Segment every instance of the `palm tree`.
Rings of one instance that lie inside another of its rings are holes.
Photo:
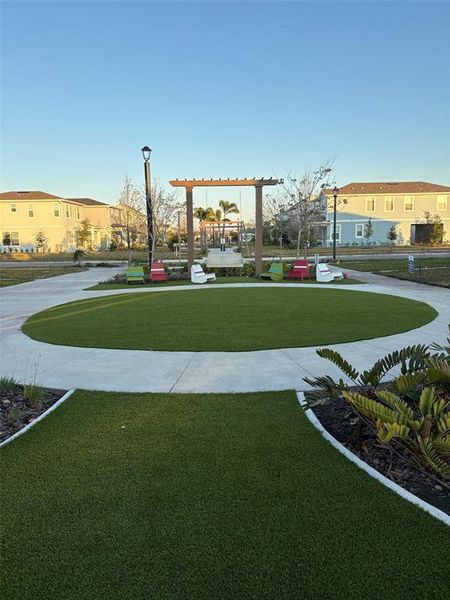
[[[237,206],[234,202],[230,202],[225,200],[220,200],[219,205],[223,212],[223,220],[229,220],[226,218],[228,214],[237,213],[239,213],[239,210]],[[225,237],[225,223],[223,223],[223,230],[222,237]]]
[[[198,219],[201,225],[204,222],[213,220],[214,216],[214,210],[210,207],[205,208],[201,207],[194,208],[194,217]],[[202,251],[205,249],[206,243],[206,234],[205,230],[202,226],[200,229],[200,240]]]

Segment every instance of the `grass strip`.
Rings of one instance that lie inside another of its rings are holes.
[[[44,598],[48,600],[156,599],[163,600],[252,598],[257,599],[379,599],[444,598],[448,589],[450,544],[447,527],[377,483],[335,451],[308,422],[299,407],[294,392],[221,395],[122,394],[80,391],[24,436],[2,449],[2,600]]]

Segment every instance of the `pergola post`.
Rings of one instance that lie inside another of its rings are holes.
[[[263,186],[255,186],[255,275],[258,276],[262,273],[262,250],[263,228],[263,218],[262,201],[263,193],[262,195]]]
[[[187,231],[187,256],[189,273],[192,266],[194,262],[194,237],[193,214],[193,187],[186,186],[186,209]]]

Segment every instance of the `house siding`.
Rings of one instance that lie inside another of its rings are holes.
[[[369,240],[370,244],[384,244],[388,243],[387,235],[391,227],[395,225],[398,235],[397,244],[409,244],[411,236],[411,225],[424,222],[424,213],[438,214],[443,221],[445,233],[444,240],[450,240],[450,193],[414,193],[410,192],[406,194],[339,194],[338,199],[347,201],[342,210],[338,209],[336,221],[340,228],[340,236],[339,245],[357,245],[366,243],[365,238],[357,238],[355,234],[357,224],[365,225],[371,217],[373,228],[373,234]],[[327,234],[327,242],[331,244],[333,224],[333,212],[328,208],[327,217],[329,224]],[[405,210],[405,201],[408,205],[412,198],[413,210],[409,211]],[[373,212],[366,210],[374,200],[376,208]],[[328,207],[332,205],[333,197],[328,195]],[[390,207],[393,203],[393,211],[386,211],[386,206]]]

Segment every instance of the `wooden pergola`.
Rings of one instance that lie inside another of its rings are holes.
[[[262,209],[263,187],[268,185],[272,186],[281,183],[278,179],[269,178],[251,179],[222,179],[180,180],[176,179],[169,182],[174,187],[184,187],[186,195],[187,235],[188,255],[188,262],[189,270],[194,262],[194,237],[193,214],[193,187],[248,187],[250,186],[255,188],[255,271],[258,276],[262,270],[262,248],[263,226],[263,213]]]

